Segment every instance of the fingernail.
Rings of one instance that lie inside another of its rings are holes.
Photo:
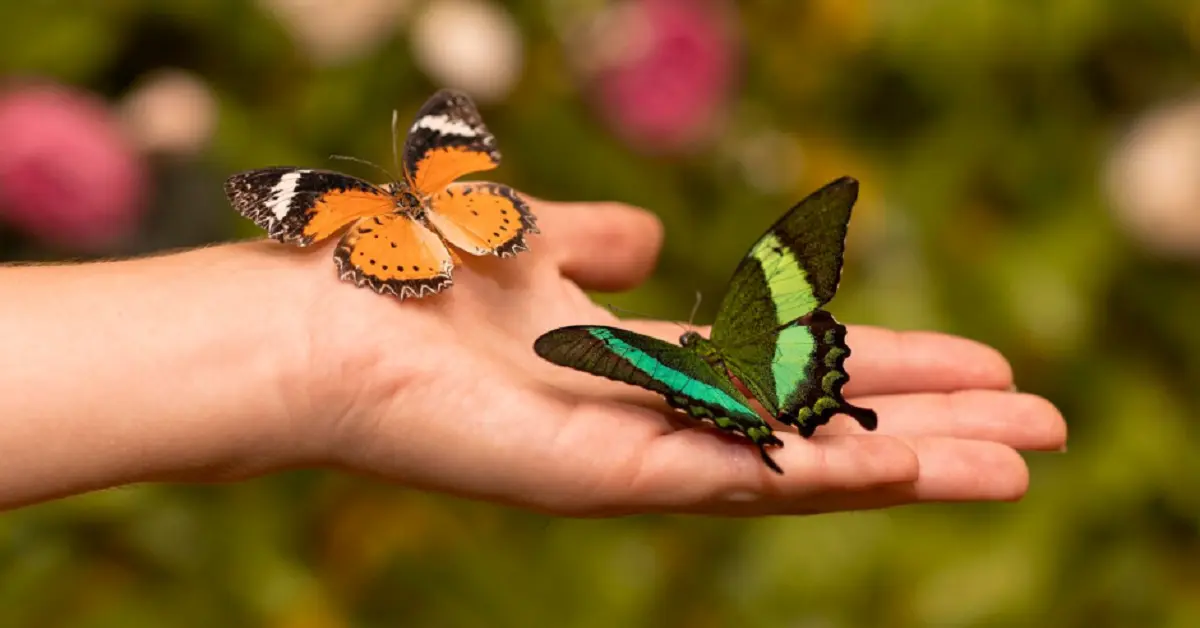
[[[1020,392],[1018,388],[1015,383],[1009,386],[1008,391],[1010,392]]]

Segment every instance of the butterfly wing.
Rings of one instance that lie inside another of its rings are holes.
[[[810,195],[792,208],[766,231],[736,268],[714,323],[713,339],[724,347],[755,339],[761,334],[788,324],[805,316],[832,299],[839,283],[845,239],[851,209],[857,197],[858,182],[847,177],[833,182]]]
[[[765,338],[761,345],[744,345],[724,352],[727,366],[780,422],[797,426],[803,436],[808,437],[835,414],[841,412],[853,417],[864,429],[873,430],[877,427],[877,416],[874,411],[851,404],[842,396],[842,387],[850,380],[843,364],[851,352],[845,341],[846,330],[828,311],[816,310],[804,324],[798,323],[774,332]]]
[[[534,216],[524,201],[508,186],[487,182],[457,182],[449,185],[431,197],[428,218],[446,240],[458,247],[475,255],[493,254],[502,257],[507,257],[527,249],[523,236],[529,233],[538,233]]]
[[[421,297],[439,292],[452,284],[451,274],[454,264],[450,253],[436,233],[406,216],[395,213],[361,219],[343,236],[334,255],[340,278],[354,283],[360,287],[366,286],[381,294],[388,293],[400,298]]]
[[[333,171],[284,167],[272,167],[236,173],[227,179],[224,187],[228,199],[236,211],[267,231],[269,237],[282,242],[305,246],[325,239],[359,218],[388,213],[395,207],[394,198],[384,190],[369,182]]]
[[[474,104],[466,94],[455,90],[443,89],[432,96],[418,112],[408,133],[403,152],[404,169],[409,185],[423,198],[437,194],[449,183],[466,174],[494,169],[499,165],[501,156],[495,145],[495,138],[484,124]]]
[[[697,354],[682,347],[651,337],[613,327],[584,325],[559,328],[542,335],[535,341],[534,350],[538,355],[552,363],[638,386],[662,394],[670,404],[696,418],[710,421],[722,430],[747,436],[758,447],[765,463],[779,474],[783,472],[764,450],[767,445],[783,446],[771,429],[750,406],[746,398],[723,373],[719,373]]]
[[[845,176],[812,193],[786,213],[757,242],[736,269],[713,326],[712,339],[725,357],[729,368],[770,412],[783,422],[798,425],[806,436],[840,410],[854,417],[867,429],[874,429],[877,422],[874,412],[848,404],[840,393],[848,377],[842,365],[850,350],[845,343],[845,328],[819,308],[834,297],[840,279],[845,239],[852,208],[857,198],[858,182]]]

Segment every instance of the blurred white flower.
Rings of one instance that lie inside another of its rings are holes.
[[[777,194],[788,190],[795,185],[804,168],[804,155],[797,139],[777,130],[768,128],[754,132],[736,133],[732,135],[728,152],[736,161],[742,172],[744,179],[753,187],[763,193]]]
[[[1144,244],[1160,252],[1200,259],[1200,95],[1183,101],[1166,105],[1145,115],[1117,147],[1110,162],[1107,175],[1108,188],[1120,221]]]
[[[484,0],[435,0],[416,18],[412,34],[412,46],[415,63],[440,86],[461,89],[480,101],[497,101],[508,95],[516,84],[523,68],[523,45],[520,31],[513,17],[502,5]]]
[[[333,2],[326,0],[260,0],[263,6],[279,20],[308,54],[319,64],[336,65],[356,59],[376,50],[395,31],[411,4],[411,0],[340,0]]]
[[[215,129],[217,117],[217,105],[210,87],[199,77],[183,70],[171,69],[158,71],[144,76],[130,91],[120,105],[120,112],[128,133],[143,152],[179,155],[197,154],[206,147]]]

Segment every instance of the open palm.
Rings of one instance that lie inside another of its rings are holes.
[[[850,326],[847,396],[879,413],[879,430],[868,433],[840,415],[808,441],[784,427],[777,433],[786,445],[771,452],[786,473],[782,477],[765,468],[752,444],[689,421],[651,392],[548,364],[532,352],[533,339],[554,327],[585,323],[614,324],[666,339],[676,339],[680,328],[669,322],[620,320],[588,299],[582,289],[612,291],[634,287],[652,271],[662,236],[658,222],[646,212],[618,204],[571,204],[530,201],[544,235],[530,237],[530,251],[509,259],[470,258],[456,270],[453,287],[440,295],[399,303],[329,277],[317,307],[323,324],[314,341],[329,354],[337,393],[321,400],[331,411],[328,454],[334,464],[411,485],[562,514],[596,516],[646,512],[688,512],[737,515],[816,512],[881,507],[919,501],[1018,499],[1026,490],[1029,475],[1018,450],[1056,450],[1065,446],[1066,426],[1054,407],[1039,397],[1013,392],[1010,365],[994,350],[969,340],[944,335]],[[327,255],[314,255],[313,264],[332,265]]]

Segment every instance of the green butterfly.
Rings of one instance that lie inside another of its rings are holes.
[[[840,393],[849,378],[842,365],[851,352],[845,342],[846,328],[820,308],[834,297],[840,278],[846,234],[852,208],[858,196],[858,181],[844,176],[811,194],[786,213],[755,244],[736,269],[712,327],[711,340],[691,330],[682,335],[678,345],[610,326],[586,325],[562,327],[543,334],[534,342],[535,353],[552,363],[635,385],[664,395],[670,405],[728,432],[744,435],[757,446],[766,465],[781,475],[783,471],[768,455],[765,447],[783,445],[730,377],[734,375],[768,412],[782,423],[796,426],[806,439],[838,411],[853,417],[867,431],[877,428],[876,412],[849,404]]]

